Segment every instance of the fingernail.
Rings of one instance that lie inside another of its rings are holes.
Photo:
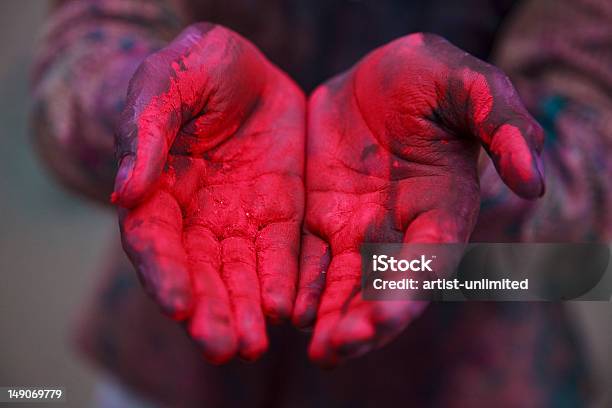
[[[264,311],[270,322],[274,324],[277,324],[287,319],[291,315],[292,311],[292,306],[290,301],[285,297],[281,294],[271,291],[267,291],[264,295],[263,301],[264,305]]]
[[[192,301],[190,294],[186,293],[182,290],[178,289],[174,289],[165,294],[158,300],[166,314],[170,316],[174,320],[179,321],[187,319],[191,315]]]
[[[116,200],[112,202],[116,202],[120,193],[121,193],[132,174],[135,161],[135,157],[132,155],[126,155],[121,159],[115,180],[114,191],[113,196],[111,196],[111,200]]]
[[[309,302],[306,296],[300,294],[296,301],[292,318],[292,321],[295,326],[300,329],[311,329],[314,323],[316,316],[316,304],[313,304],[313,302]]]

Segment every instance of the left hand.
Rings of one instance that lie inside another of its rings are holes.
[[[334,365],[346,358],[363,354],[390,341],[408,325],[425,307],[425,302],[395,301],[364,301],[359,294],[361,271],[360,244],[370,242],[440,243],[466,243],[476,222],[479,207],[478,156],[481,144],[491,157],[500,176],[513,191],[525,198],[536,198],[543,194],[544,186],[539,159],[542,142],[541,128],[527,112],[507,77],[498,69],[471,56],[437,36],[414,34],[397,40],[372,52],[349,71],[320,86],[311,96],[309,102],[306,183],[307,197],[299,285],[292,321],[299,327],[315,326],[309,352],[312,359],[324,365]]]

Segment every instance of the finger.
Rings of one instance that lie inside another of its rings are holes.
[[[434,60],[442,63],[434,70],[445,93],[439,96],[439,112],[450,127],[465,128],[479,139],[491,157],[502,179],[515,193],[525,198],[536,198],[544,194],[545,188],[541,158],[541,153],[544,141],[542,128],[527,111],[511,81],[500,69],[470,55],[440,37],[427,34],[424,38],[430,50],[436,50],[435,55],[430,55]]]
[[[141,64],[130,81],[128,88],[126,107],[120,117],[116,134],[116,145],[120,161],[111,201],[123,207],[132,207],[145,198],[152,190],[163,169],[168,152],[180,128],[182,120],[182,109],[192,110],[197,108],[192,106],[182,106],[187,102],[182,99],[178,78],[182,68],[179,62],[196,41],[198,35],[191,26],[165,48],[146,58]]]
[[[198,225],[188,227],[183,235],[186,250],[192,272],[193,288],[197,301],[194,314],[189,324],[188,330],[190,335],[202,349],[206,359],[215,364],[220,364],[229,360],[236,354],[238,347],[238,341],[234,325],[228,294],[220,275],[220,245],[214,235],[207,229]]]
[[[403,240],[405,244],[424,244],[463,243],[467,242],[475,224],[477,216],[477,196],[471,197],[445,197],[446,202],[435,208],[421,213],[412,220],[405,231]],[[409,253],[403,253],[402,256],[409,257]],[[463,212],[461,208],[468,208]],[[404,248],[410,249],[410,247],[406,246]]]
[[[120,118],[116,138],[117,151],[120,160],[111,201],[128,209],[147,197],[162,172],[169,149],[180,126],[180,117],[179,112],[180,100],[175,86],[170,85],[169,81],[171,68],[164,63],[160,56],[150,56],[143,62],[130,82],[126,107]]]
[[[222,264],[221,275],[226,286],[233,311],[235,325],[238,336],[239,350],[240,356],[247,360],[255,360],[267,349],[268,343],[265,328],[265,322],[261,307],[260,290],[256,267],[256,257],[254,245],[246,239],[237,237],[224,239],[221,244],[221,254]]]
[[[425,308],[428,302],[411,300],[408,296],[406,300],[385,300],[367,301],[356,295],[348,305],[333,331],[330,341],[335,353],[342,358],[356,357],[386,344],[400,334]],[[473,226],[475,216],[466,216],[457,210],[461,202],[450,199],[443,207],[420,213],[409,225],[404,236],[404,246],[400,252],[398,259],[414,259],[425,253],[435,256],[434,276],[428,278],[447,276],[460,260],[462,245],[456,245],[466,242]],[[455,245],[444,245],[448,243]]]
[[[399,259],[416,259],[425,254],[433,260],[431,272],[420,271],[422,278],[435,279],[449,277],[456,268],[463,254],[465,246],[473,230],[476,221],[477,211],[469,211],[465,213],[458,210],[462,204],[468,208],[475,207],[476,203],[467,206],[459,196],[454,199],[448,199],[444,206],[421,213],[410,223],[404,234],[403,245],[399,254]],[[407,296],[414,295],[408,291]],[[416,299],[420,295],[415,292]],[[412,301],[415,297],[409,298],[407,299]]]
[[[473,115],[475,131],[492,160],[504,183],[520,196],[526,198],[536,198],[544,194],[545,188],[541,155],[543,144],[543,131],[541,127],[526,110],[522,104],[516,91],[508,78],[501,71],[494,69],[485,80],[484,76],[469,74],[464,74],[469,77]],[[494,103],[487,102],[489,95]]]
[[[342,358],[353,358],[364,354],[368,352],[373,348],[377,334],[375,330],[375,326],[372,317],[372,301],[368,302],[363,300],[360,296],[356,296],[350,302],[345,314],[341,316],[331,335],[330,342],[335,353]]]
[[[358,357],[387,344],[395,338],[415,319],[420,315],[427,306],[428,302],[422,301],[367,301],[356,295],[352,300],[336,326],[332,335],[331,340],[335,353],[342,359]]]
[[[340,317],[340,310],[336,310],[318,318],[316,322],[313,334],[308,351],[309,359],[323,367],[330,368],[334,367],[339,363],[339,359],[331,345],[331,337],[334,328]]]
[[[315,320],[320,297],[325,284],[325,275],[329,266],[330,260],[329,246],[325,241],[318,237],[307,232],[305,232],[302,237],[300,260],[300,268],[298,290],[292,318],[294,325],[300,328],[309,327],[313,325]]]
[[[158,191],[141,205],[131,210],[122,210],[120,214],[120,224],[123,247],[138,272],[146,290],[156,301],[161,307],[164,312],[178,320],[183,319],[190,315],[193,304],[193,296],[186,254],[182,244],[182,215],[176,200],[168,193],[164,191]]]
[[[295,297],[298,265],[297,261],[299,241],[299,224],[294,222],[283,222],[269,225],[261,230],[256,240],[257,258],[257,270],[261,287],[262,305],[265,313],[271,320],[276,322],[288,318],[291,314]]]
[[[344,308],[353,296],[359,292],[361,273],[361,259],[359,253],[351,252],[333,256],[326,278],[325,288],[322,295],[314,331],[309,350],[310,359],[324,366],[337,364],[338,360],[331,342],[331,336],[334,328]]]

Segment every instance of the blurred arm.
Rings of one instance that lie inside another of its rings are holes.
[[[124,105],[128,81],[141,61],[149,54],[165,45],[181,28],[179,7],[172,1],[138,0],[64,0],[54,2],[51,14],[42,36],[40,47],[36,55],[32,83],[32,100],[31,118],[34,141],[39,154],[60,182],[79,193],[103,202],[108,202],[108,196],[112,190],[116,166],[113,135],[116,120]]]
[[[498,48],[496,61],[511,77],[528,109],[542,125],[545,131],[544,157],[547,192],[543,198],[532,203],[516,197],[501,183],[492,166],[486,166],[481,177],[482,204],[480,217],[473,239],[477,240],[532,241],[608,241],[612,235],[612,218],[609,210],[612,206],[612,126],[612,72],[609,68],[612,64],[612,4],[605,0],[536,0],[527,2],[510,24]]]

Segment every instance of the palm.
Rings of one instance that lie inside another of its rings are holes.
[[[119,182],[119,196],[131,205],[134,192],[146,191],[146,198],[122,211],[122,236],[125,248],[138,270],[148,290],[164,310],[178,319],[189,319],[188,332],[201,346],[206,357],[215,362],[225,361],[237,353],[245,359],[256,359],[267,347],[264,314],[272,320],[285,319],[291,312],[295,291],[299,234],[303,211],[304,97],[300,90],[283,74],[269,63],[245,40],[226,30],[197,29],[195,42],[189,33],[150,64],[148,71],[158,70],[158,65],[185,67],[169,75],[176,78],[176,95],[162,94],[138,104],[139,95],[149,95],[137,80],[133,80],[128,105],[139,112],[123,126],[128,129],[136,123],[136,132],[124,131],[127,139],[136,133],[136,163],[149,153],[148,169],[156,167],[151,155],[159,155],[159,147],[151,152],[143,148],[164,112],[170,106],[181,106],[179,113],[171,112],[168,128],[180,117],[180,125],[168,135],[172,142],[165,157],[160,176],[151,183],[149,171],[135,164],[127,185]],[[180,63],[167,59],[181,55]]]
[[[391,243],[398,242],[461,242],[467,239],[474,224],[478,209],[478,181],[476,173],[476,156],[479,148],[476,142],[457,139],[442,131],[428,132],[429,129],[415,129],[414,143],[405,145],[411,152],[411,157],[402,156],[380,144],[379,137],[371,131],[353,102],[352,87],[346,86],[347,77],[341,77],[331,86],[313,95],[310,104],[310,124],[307,176],[307,202],[305,224],[307,233],[319,238],[332,255],[326,274],[325,290],[317,313],[318,325],[336,326],[344,318],[343,331],[336,329],[329,342],[337,344],[340,353],[359,353],[363,337],[369,337],[358,324],[351,324],[353,310],[359,314],[365,307],[387,307],[386,303],[363,302],[358,291],[361,278],[360,244],[371,242]],[[335,359],[328,346],[316,347],[325,343],[319,335],[319,342],[314,341],[310,352],[316,360],[333,363]],[[407,319],[424,305],[416,303],[402,305]],[[329,124],[335,124],[331,132]]]
[[[533,197],[541,194],[541,181],[532,149],[537,143],[537,126],[517,101],[512,88],[498,90],[499,82],[507,84],[507,80],[499,72],[437,38],[414,35],[396,41],[373,52],[351,70],[320,87],[310,98],[306,179],[307,195],[299,291],[294,312],[294,322],[300,326],[316,323],[310,350],[311,357],[324,364],[335,364],[343,357],[359,355],[392,339],[425,305],[419,302],[367,302],[360,297],[361,261],[359,252],[361,244],[370,242],[443,243],[467,241],[476,221],[479,202],[477,162],[481,141],[493,157],[499,172],[508,184],[524,196]],[[511,120],[497,113],[505,108],[513,115]]]
[[[312,96],[310,104],[310,124],[307,179],[308,200],[305,225],[307,230],[325,239],[333,253],[358,253],[360,245],[365,242],[402,242],[410,225],[426,216],[431,221],[454,221],[455,225],[446,225],[446,229],[461,229],[464,236],[472,226],[478,205],[478,182],[476,170],[476,159],[479,147],[476,141],[458,138],[434,126],[415,126],[410,137],[403,147],[409,154],[405,155],[380,143],[381,136],[371,130],[357,107],[348,76],[344,75]],[[445,238],[437,235],[445,229],[432,227],[428,230],[418,229],[419,240],[432,240],[436,243]],[[438,215],[447,215],[449,209],[454,209],[452,220]]]

